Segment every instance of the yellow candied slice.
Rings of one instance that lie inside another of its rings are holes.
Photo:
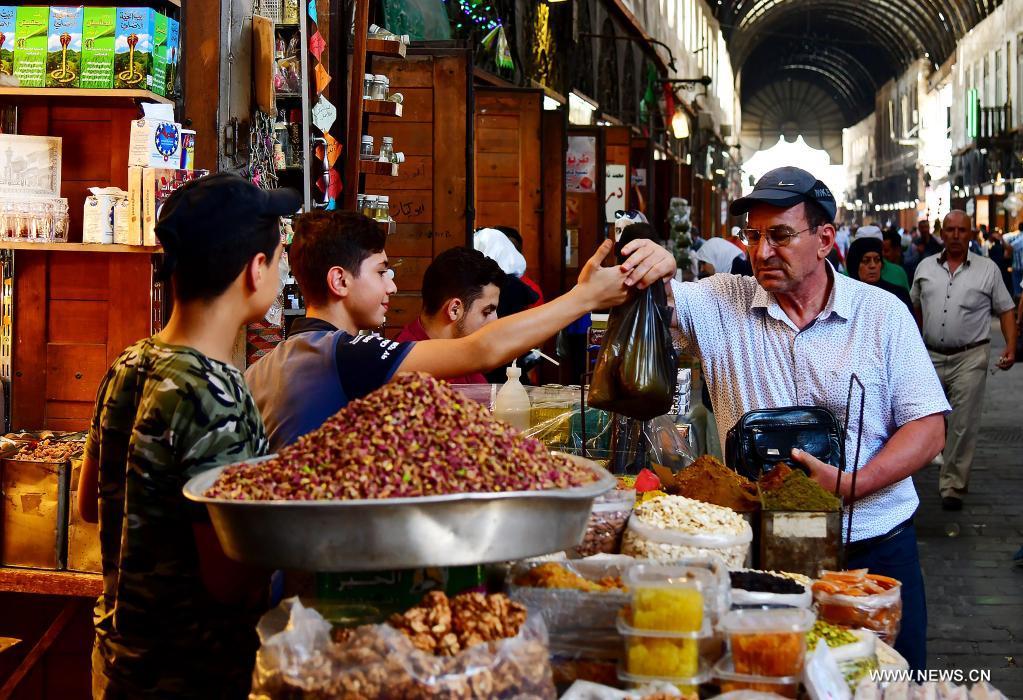
[[[632,623],[635,628],[678,632],[695,632],[700,630],[703,624],[703,598],[699,590],[688,588],[668,589],[662,588],[646,588],[635,591],[633,602],[633,619]]]
[[[628,641],[627,667],[630,674],[668,678],[687,678],[695,676],[699,670],[697,640],[683,639],[670,639],[643,637],[630,637]]]

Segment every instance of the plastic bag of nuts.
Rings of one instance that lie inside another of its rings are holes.
[[[430,698],[557,698],[548,656],[546,628],[540,616],[530,616],[514,637],[475,644],[451,656],[436,655],[417,649],[407,635],[389,625],[364,625],[349,631],[339,642],[331,639],[330,625],[316,611],[303,607],[295,597],[265,615],[257,626],[262,644],[257,655],[250,700],[279,700],[283,698],[366,700],[381,698],[425,699]]]
[[[619,490],[615,489],[598,498],[594,503],[583,540],[580,544],[566,552],[569,558],[582,558],[598,554],[620,554],[623,535],[635,504],[636,496],[635,490]]]

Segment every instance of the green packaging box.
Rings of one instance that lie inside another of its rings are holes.
[[[47,48],[50,7],[18,6],[16,14],[14,64],[14,74],[22,87],[45,87]]]
[[[151,89],[154,40],[154,16],[158,13],[148,8],[118,8],[115,32],[114,87],[121,89]]]
[[[153,12],[153,54],[151,74],[148,84],[148,88],[159,95],[166,95],[167,68],[168,52],[167,46],[168,38],[168,18],[161,13]]]
[[[49,14],[49,23],[47,47],[45,87],[80,87],[81,68],[82,38],[84,11],[83,6],[51,6]]]
[[[114,84],[114,55],[117,9],[112,7],[85,7],[82,40],[82,58],[81,87],[93,89],[112,89]]]
[[[0,6],[0,73],[13,75],[14,67],[14,54],[17,7],[13,6]]]
[[[166,68],[165,95],[172,98],[176,92],[176,81],[180,56],[181,41],[180,40],[180,26],[178,20],[167,17]]]

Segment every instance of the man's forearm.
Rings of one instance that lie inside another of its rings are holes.
[[[1000,324],[1002,333],[1005,340],[1007,350],[1015,350],[1018,329],[1016,320],[1014,310],[1010,310],[1000,314]]]
[[[857,475],[856,490],[857,499],[861,499],[910,476],[931,462],[943,449],[945,440],[944,417],[940,414],[934,414],[905,424],[892,436],[878,454],[859,470]],[[850,474],[844,473],[841,482],[841,493],[847,500],[852,492],[852,480]]]

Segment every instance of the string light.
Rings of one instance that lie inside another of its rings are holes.
[[[474,26],[488,30],[492,30],[502,26],[500,19],[496,19],[491,17],[486,14],[494,10],[490,4],[485,4],[485,0],[457,0],[460,11],[469,19]],[[459,22],[455,24],[457,28],[463,28],[463,23]],[[446,3],[450,0],[444,0]]]

